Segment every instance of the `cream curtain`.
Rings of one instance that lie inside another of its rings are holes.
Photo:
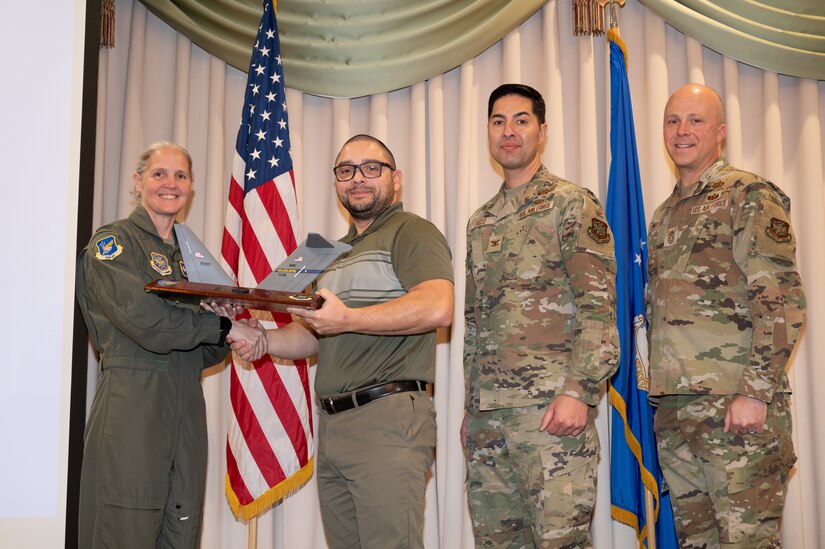
[[[439,347],[435,396],[439,427],[437,459],[427,486],[426,542],[428,549],[463,549],[473,546],[463,487],[464,467],[458,432],[463,412],[463,384],[461,359],[464,238],[466,221],[473,210],[498,189],[501,179],[485,147],[486,99],[491,90],[504,81],[523,81],[541,90],[547,100],[550,134],[543,158],[549,170],[589,188],[604,200],[608,165],[608,70],[604,38],[573,37],[569,1],[550,0],[534,15],[487,50],[453,70],[398,91],[354,99],[328,99],[288,89],[291,132],[302,230],[338,237],[348,225],[334,195],[330,167],[341,143],[354,133],[369,132],[387,141],[404,173],[403,198],[406,208],[432,220],[444,233],[454,252],[458,312],[451,333],[443,333]],[[703,82],[719,90],[725,100],[729,128],[727,152],[732,164],[763,174],[784,188],[793,200],[793,219],[799,241],[799,260],[809,300],[808,325],[789,372],[794,386],[795,445],[800,459],[793,474],[783,524],[785,547],[796,549],[825,548],[825,532],[819,524],[825,513],[825,477],[816,473],[825,459],[825,400],[817,397],[816,388],[825,386],[825,372],[814,365],[824,354],[825,290],[817,277],[825,271],[825,251],[817,242],[825,232],[823,174],[825,131],[825,83],[762,71],[717,54],[679,32],[637,2],[628,2],[620,14],[622,36],[627,43],[644,196],[648,215],[670,192],[675,179],[661,140],[661,113],[670,91],[689,81]],[[195,160],[195,197],[186,219],[215,253],[220,247],[227,186],[246,75],[200,49],[132,0],[117,0],[117,48],[101,52],[94,226],[125,216],[131,208],[128,192],[136,156],[146,144],[162,138],[187,145]],[[215,549],[245,548],[247,526],[234,520],[223,495],[229,375],[216,366],[204,378],[210,440],[206,514],[202,548]],[[312,483],[260,519],[258,546],[262,549],[321,549],[326,547],[318,516],[316,488]],[[636,547],[633,533],[610,519],[607,409],[604,398],[597,417],[602,443],[597,510],[592,524],[596,549]]]

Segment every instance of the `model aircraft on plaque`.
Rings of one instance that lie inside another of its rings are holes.
[[[316,233],[309,233],[305,240],[255,288],[238,287],[192,230],[183,224],[175,224],[174,229],[181,250],[184,266],[188,280],[170,280],[160,279],[145,285],[145,290],[176,302],[198,304],[202,301],[217,303],[224,306],[240,306],[246,308],[284,312],[288,306],[309,309],[319,309],[324,301],[320,295],[303,292],[334,260],[351,249],[350,245],[335,241],[330,241]]]

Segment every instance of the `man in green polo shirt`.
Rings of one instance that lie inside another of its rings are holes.
[[[267,331],[268,353],[287,359],[300,359],[319,354],[315,385],[320,404],[317,469],[322,516],[329,547],[423,547],[424,477],[432,462],[436,437],[435,411],[425,385],[434,381],[436,328],[450,326],[453,315],[453,280],[450,250],[441,232],[429,222],[404,210],[398,197],[403,177],[390,150],[379,140],[369,135],[356,135],[346,142],[339,153],[333,170],[338,197],[353,219],[349,232],[340,240],[353,246],[351,251],[337,260],[317,282],[326,303],[317,311],[290,310],[297,320],[282,329]],[[244,359],[257,359],[245,345],[235,349]]]

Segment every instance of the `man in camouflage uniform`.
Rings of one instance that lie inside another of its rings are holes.
[[[788,197],[764,178],[732,168],[720,154],[726,131],[721,100],[715,90],[692,83],[677,90],[666,104],[664,119],[664,141],[680,177],[670,197],[656,210],[649,229],[649,262],[648,315],[650,330],[651,397],[659,403],[655,421],[661,467],[670,490],[681,548],[755,548],[780,547],[779,526],[789,469],[796,460],[791,438],[790,393],[785,367],[803,322],[806,301],[795,263],[795,239],[790,222]]]
[[[493,91],[488,101],[488,139],[491,155],[502,167],[505,181],[498,193],[470,217],[467,232],[467,269],[465,307],[465,351],[466,413],[462,427],[468,470],[467,487],[477,546],[508,548],[580,548],[590,546],[589,528],[595,497],[596,471],[599,443],[592,416],[604,381],[618,365],[618,338],[615,320],[615,264],[612,236],[597,198],[589,191],[550,174],[540,162],[540,149],[547,132],[544,101],[539,93],[526,85],[506,84]]]

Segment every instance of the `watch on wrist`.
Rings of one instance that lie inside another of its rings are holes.
[[[220,345],[224,344],[229,333],[232,327],[232,322],[229,318],[221,316],[220,319],[220,335],[218,343]]]

